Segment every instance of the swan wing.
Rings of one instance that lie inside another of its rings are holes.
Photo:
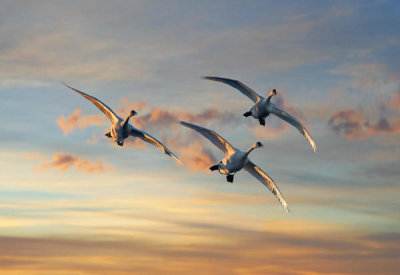
[[[172,157],[180,164],[182,164],[182,161],[168,149],[168,148],[155,138],[149,134],[141,130],[132,127],[130,131],[130,135],[142,139],[142,140],[151,144],[157,147],[158,147],[164,151],[164,153],[171,157]]]
[[[112,109],[102,102],[96,98],[89,95],[70,86],[64,83],[63,83],[66,87],[76,92],[84,97],[90,101],[100,110],[107,116],[112,123],[118,121],[119,117],[114,113]]]
[[[260,168],[250,161],[249,161],[245,164],[244,169],[256,178],[267,187],[283,206],[285,208],[286,212],[290,212],[289,211],[287,203],[278,188],[274,181],[263,171]]]
[[[220,136],[215,132],[206,128],[201,127],[193,124],[182,121],[179,122],[179,123],[198,132],[209,140],[222,151],[225,155],[229,155],[233,154],[236,150],[232,145]]]
[[[261,97],[255,92],[251,89],[239,81],[238,80],[228,79],[227,78],[213,77],[207,76],[203,78],[206,79],[221,82],[231,86],[237,89],[243,94],[249,98],[255,103],[260,100]]]
[[[310,144],[314,151],[314,153],[317,149],[316,145],[313,139],[306,129],[302,124],[300,121],[290,114],[273,104],[269,105],[272,106],[267,110],[271,113],[272,113],[280,118],[284,120],[293,126],[297,128],[300,133],[305,136],[305,137]]]

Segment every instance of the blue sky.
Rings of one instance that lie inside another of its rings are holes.
[[[398,267],[400,232],[399,213],[400,109],[400,4],[395,1],[114,1],[3,1],[0,5],[0,100],[2,133],[0,137],[0,227],[2,272],[9,274],[94,274],[118,274],[170,272],[186,274],[201,267],[206,273],[276,274],[396,274]],[[234,185],[227,184],[224,177],[208,172],[208,167],[221,159],[223,155],[206,140],[175,122],[182,119],[213,129],[239,148],[246,149],[259,140],[266,146],[251,154],[251,159],[275,180],[293,212],[287,215],[273,196],[254,178],[242,171],[236,175]],[[120,149],[113,145],[103,137],[109,124],[91,103],[59,83],[65,82],[102,100],[124,118],[132,108],[139,112],[130,123],[160,139],[186,163],[180,166],[156,148],[135,141]],[[251,102],[230,86],[201,79],[207,75],[238,79],[262,95],[275,87],[279,94],[273,100],[292,112],[304,122],[317,144],[318,152],[314,153],[304,138],[293,128],[272,117],[267,118],[267,127],[263,128],[256,121],[242,116],[251,106]]]

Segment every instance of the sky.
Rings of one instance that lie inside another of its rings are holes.
[[[396,1],[172,1],[5,1],[0,2],[0,128],[0,274],[286,274],[293,275],[398,274],[400,266],[400,3]],[[265,146],[252,152],[250,158],[276,182],[292,212],[287,214],[273,195],[259,182],[245,171],[238,172],[232,185],[224,177],[207,169],[222,159],[223,154],[203,137],[178,124],[182,119],[214,130],[239,149],[246,150],[258,140]],[[266,127],[260,126],[256,120],[242,116],[253,103],[230,86],[202,79],[203,75],[238,79],[265,97],[273,87],[279,92],[271,101],[300,118],[319,146],[316,154],[295,128],[271,116],[267,118]],[[107,118],[90,102],[65,87],[61,81],[99,98],[124,118],[133,109],[139,113],[129,122],[158,138],[183,160],[184,165],[180,166],[156,147],[131,138],[121,149],[103,136],[110,125]]]

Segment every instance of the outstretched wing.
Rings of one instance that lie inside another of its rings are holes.
[[[243,94],[249,98],[255,103],[260,100],[261,97],[255,92],[251,89],[239,81],[238,80],[228,79],[227,78],[213,77],[207,76],[203,78],[206,79],[224,83],[229,85],[237,89]]]
[[[274,182],[268,175],[257,166],[249,160],[244,167],[245,170],[255,177],[268,188],[283,206],[285,208],[286,212],[289,212],[288,206],[283,196]]]
[[[270,104],[268,110],[270,112],[284,120],[293,126],[297,128],[300,133],[305,136],[305,137],[310,144],[314,151],[314,153],[317,149],[316,145],[314,141],[311,136],[306,129],[301,123],[300,121],[296,119],[296,118],[285,111],[281,109],[275,105],[271,103]]]
[[[160,148],[164,151],[164,153],[172,157],[180,164],[182,164],[182,161],[169,150],[168,148],[155,138],[149,134],[141,130],[132,127],[130,131],[130,135],[142,139],[142,140]]]
[[[201,127],[193,124],[182,121],[179,122],[179,123],[198,132],[209,140],[222,151],[225,155],[229,155],[235,152],[236,150],[232,145],[220,136],[215,132],[206,128]]]
[[[70,86],[64,83],[63,83],[66,87],[76,92],[84,97],[90,101],[109,118],[109,120],[113,123],[116,121],[118,121],[118,116],[114,113],[112,109],[102,102],[96,98],[89,95]]]

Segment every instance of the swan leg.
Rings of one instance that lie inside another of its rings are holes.
[[[260,125],[265,126],[265,118],[260,118],[259,121]]]
[[[227,177],[226,177],[228,182],[233,183],[234,177],[234,175],[227,175]]]
[[[244,112],[243,116],[248,117],[252,115],[252,113],[253,112],[249,111],[245,113]]]
[[[213,171],[218,170],[219,169],[219,165],[217,164],[212,166],[209,168],[212,172]]]
[[[111,138],[111,134],[112,133],[108,132],[104,135],[108,138]]]

